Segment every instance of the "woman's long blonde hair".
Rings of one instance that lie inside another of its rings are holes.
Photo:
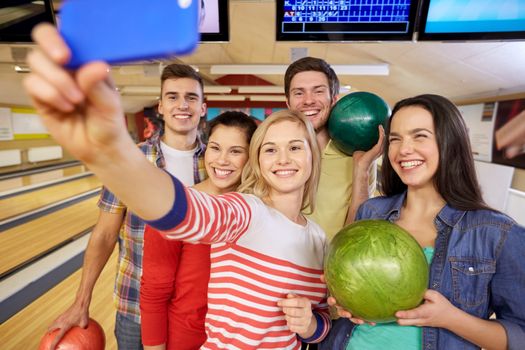
[[[303,198],[301,210],[308,208],[311,213],[315,208],[315,201],[320,174],[320,153],[314,129],[311,123],[302,113],[289,110],[280,110],[272,114],[259,125],[252,138],[249,149],[249,159],[242,173],[242,182],[238,189],[239,192],[253,194],[264,200],[269,198],[270,189],[268,184],[262,176],[259,161],[260,150],[264,138],[270,126],[283,121],[290,121],[298,124],[298,127],[304,128],[311,151],[312,155],[312,167],[311,174],[304,187]]]

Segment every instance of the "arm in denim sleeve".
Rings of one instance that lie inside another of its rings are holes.
[[[507,337],[508,350],[514,350],[523,349],[525,342],[525,262],[524,258],[525,246],[525,228],[514,223],[508,233],[501,248],[501,252],[498,259],[496,272],[491,283],[491,305],[496,314],[497,321],[501,323],[505,329]]]

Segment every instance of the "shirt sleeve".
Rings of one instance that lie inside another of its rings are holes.
[[[162,237],[160,233],[148,226],[147,225],[144,235],[143,268],[141,279],[140,296],[141,323],[142,337],[143,344],[150,346],[164,344],[167,342],[168,327],[168,305],[174,292],[174,284],[182,247],[182,242],[167,240]]]
[[[233,242],[248,229],[252,218],[250,206],[240,193],[229,193],[224,195],[214,196],[189,188],[184,187],[181,182],[172,176],[175,192],[175,199],[171,210],[163,217],[157,220],[146,222],[151,226],[157,228],[165,238],[204,243]]]
[[[525,251],[525,228],[514,223],[507,235],[497,262],[497,270],[493,277],[491,284],[491,290],[492,306],[496,314],[496,320],[502,324],[506,331],[509,350],[523,349],[525,342],[525,265],[522,258]]]
[[[299,337],[303,343],[318,343],[322,341],[326,337],[329,332],[331,328],[331,319],[329,313],[328,306],[325,298],[322,302],[314,306],[313,313],[314,317],[316,318],[317,324],[316,330],[312,336],[308,338],[303,338]]]
[[[118,214],[123,212],[126,210],[126,206],[110,191],[105,187],[103,187],[99,200],[97,204],[100,209],[106,212],[114,214]]]

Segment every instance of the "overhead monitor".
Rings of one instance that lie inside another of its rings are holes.
[[[283,41],[369,41],[412,40],[418,0],[340,0],[336,1],[328,0],[277,0],[276,41]]]
[[[48,22],[54,24],[55,22],[54,14],[51,0],[39,0],[35,1],[27,0],[2,0],[0,3],[0,42],[5,43],[27,43],[32,42],[31,36],[31,32],[34,26],[41,22]]]
[[[229,41],[229,23],[228,0],[198,0],[200,3],[200,10],[199,14],[200,20],[200,25],[199,30],[201,34],[200,42],[225,42]]]
[[[461,41],[470,40],[514,40],[525,39],[525,0],[493,0],[489,1],[471,0],[422,0],[421,20],[419,26],[418,40],[438,40],[442,41],[455,40]]]

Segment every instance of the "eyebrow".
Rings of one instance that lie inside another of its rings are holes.
[[[170,95],[178,95],[181,93],[174,91],[166,91],[164,94],[165,96]],[[200,97],[197,93],[189,92],[190,93],[185,93],[185,96]]]
[[[299,142],[304,144],[305,142],[305,140],[297,139],[293,139],[288,142],[288,144]],[[270,142],[267,142],[261,145],[261,148],[265,146],[266,145],[274,145],[277,143],[273,142],[269,141]]]
[[[426,128],[416,128],[409,131],[409,134],[415,134],[422,131],[425,131],[431,134],[433,134],[434,133],[430,130]],[[390,132],[389,136],[390,135],[392,135],[399,136],[400,134],[396,132]]]
[[[328,86],[324,84],[320,85],[317,85],[312,87],[313,90],[320,88],[328,88]],[[294,87],[296,88],[292,88],[291,91],[298,90],[306,90],[306,88],[304,87]]]
[[[239,148],[246,149],[246,147],[239,145],[234,145],[229,148]],[[208,144],[214,144],[218,146],[219,146],[221,145],[217,142],[213,141],[209,141]]]

